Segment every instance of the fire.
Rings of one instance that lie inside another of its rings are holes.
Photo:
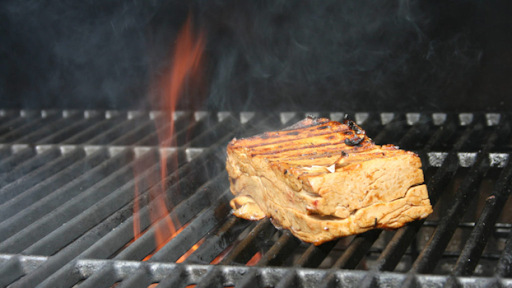
[[[139,204],[139,194],[138,183],[136,180],[134,188],[135,192],[134,199],[134,208],[133,206],[134,212],[133,222],[134,236],[134,241],[137,240],[140,236],[140,220],[139,209],[140,211]],[[136,174],[135,169],[134,170],[134,174]],[[137,179],[137,175],[133,175],[136,177]]]
[[[198,78],[202,63],[205,40],[204,34],[201,33],[195,38],[192,22],[190,14],[177,36],[176,45],[173,51],[172,64],[162,78],[157,81],[159,87],[163,93],[163,108],[168,111],[169,117],[166,124],[170,124],[168,129],[157,129],[160,145],[162,147],[174,146],[178,143],[172,143],[170,140],[175,133],[174,116],[179,99],[190,79]],[[149,259],[150,257],[180,232],[184,227],[177,229],[180,225],[178,219],[173,219],[169,215],[168,207],[174,207],[170,198],[168,205],[163,201],[154,201],[151,203],[150,216],[152,224],[163,220],[166,225],[154,225],[156,250],[149,256],[145,260]],[[151,200],[164,196],[162,199],[166,199],[165,194],[167,181],[164,180],[168,174],[168,164],[170,167],[171,171],[178,168],[178,163],[168,163],[169,156],[166,149],[160,149],[160,185],[155,185],[159,179],[148,180],[151,186],[150,195]],[[140,209],[138,184],[135,183],[134,219],[133,224],[134,236],[134,240],[138,239],[141,233],[139,209]],[[140,175],[136,169],[134,169],[135,176]]]
[[[200,72],[202,65],[203,53],[205,42],[204,34],[202,32],[195,40],[193,33],[192,19],[190,13],[185,23],[178,35],[176,45],[173,56],[173,65],[171,66],[170,73],[161,80],[165,96],[163,105],[170,112],[176,111],[177,104],[184,87],[190,79],[200,77]],[[177,144],[165,142],[174,135],[174,123],[175,119],[171,113],[168,120],[170,124],[170,130],[166,131],[165,135],[160,135],[162,144],[167,145],[173,145]]]
[[[156,242],[160,241],[161,243],[160,245],[156,247],[154,251],[143,259],[142,261],[146,261],[148,260],[166,244],[182,231],[188,224],[186,224],[179,229],[169,236],[162,240],[155,240]],[[162,237],[163,236],[161,232],[159,232],[161,236],[159,237]],[[157,234],[156,230],[155,229],[155,234]],[[170,217],[168,216],[167,216],[165,217]]]
[[[234,246],[232,245],[231,245],[221,253],[213,260],[212,260],[210,264],[217,264],[221,262],[228,253],[232,250]]]
[[[192,253],[196,251],[199,247],[205,240],[205,238],[203,238],[194,245],[183,255],[175,262],[177,263],[181,263],[185,261]]]
[[[257,252],[246,264],[246,266],[253,266],[257,264],[260,260],[262,258],[262,254],[261,252]]]

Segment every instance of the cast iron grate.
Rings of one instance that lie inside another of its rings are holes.
[[[184,287],[195,283],[199,287],[344,287],[413,286],[442,287],[462,286],[473,287],[512,286],[510,263],[512,258],[511,219],[512,203],[508,201],[512,168],[508,161],[512,146],[509,114],[461,113],[349,113],[377,143],[394,143],[405,149],[417,151],[422,158],[430,196],[436,211],[425,221],[415,222],[395,231],[376,230],[331,242],[316,247],[299,241],[286,231],[278,231],[266,220],[250,222],[231,216],[229,185],[224,167],[226,145],[229,140],[287,126],[301,119],[307,114],[341,120],[346,113],[181,112],[101,111],[5,111],[0,111],[0,286],[29,287],[39,285],[43,287]],[[165,245],[155,248],[155,230],[165,227],[171,220],[179,231],[167,231]],[[170,128],[170,116],[175,119],[175,134],[169,139],[161,139],[162,132]],[[165,203],[171,214],[157,212],[160,203]],[[154,195],[151,190],[160,186],[165,188],[164,195]],[[143,233],[134,240],[134,225]],[[136,218],[133,214],[134,206],[141,207]]]

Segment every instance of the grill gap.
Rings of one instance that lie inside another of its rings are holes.
[[[41,282],[43,287],[80,285],[86,287],[110,286],[119,281],[120,287],[161,282],[160,287],[195,284],[201,287],[236,285],[241,287],[270,286],[328,287],[332,285],[424,285],[442,286],[453,281],[491,285],[497,281],[511,286],[507,258],[511,251],[509,237],[512,225],[504,212],[512,208],[507,192],[510,185],[510,119],[508,114],[381,113],[347,112],[379,143],[396,143],[402,148],[421,154],[432,203],[437,202],[434,214],[424,221],[416,222],[395,231],[373,231],[327,243],[318,247],[299,242],[288,231],[278,231],[266,220],[252,223],[230,215],[228,184],[224,170],[225,145],[230,139],[282,128],[303,118],[306,114],[343,119],[344,112],[278,113],[228,112],[180,112],[170,115],[166,112],[114,111],[2,111],[0,115],[0,200],[0,235],[0,285],[16,281],[17,285]],[[167,220],[161,214],[156,224],[151,225],[148,213],[155,200],[149,197],[151,187],[159,185],[160,159],[163,154],[167,168],[166,191],[164,201],[182,230],[156,253],[153,229]],[[141,192],[140,196],[142,236],[133,242],[133,192],[136,182]],[[176,119],[176,134],[171,138],[159,139],[161,132],[170,127],[166,121],[170,116]],[[180,264],[173,264],[197,243],[202,243]],[[262,256],[251,268],[245,266],[257,254]],[[428,269],[416,268],[422,260],[430,263]],[[424,255],[428,249],[441,252],[433,256]],[[485,269],[485,265],[497,265],[495,271]],[[441,237],[443,243],[434,245],[436,237]],[[166,147],[157,146],[162,139]],[[475,274],[484,278],[465,277]],[[433,271],[434,276],[422,275]]]

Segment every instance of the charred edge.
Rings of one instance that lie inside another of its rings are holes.
[[[378,223],[378,219],[376,218],[374,218],[375,222],[374,223],[374,227],[377,227]]]
[[[344,124],[348,125],[351,130],[355,131],[356,134],[361,134],[362,132],[362,130],[351,120],[346,119],[345,121],[344,119]]]
[[[284,175],[287,175],[288,174],[288,170],[285,170],[284,173]]]
[[[318,130],[322,130],[327,129],[332,127],[329,126],[321,126],[316,129]]]
[[[350,138],[345,139],[345,141],[344,141],[346,145],[351,146],[355,146],[361,144],[363,142],[364,138],[360,138],[354,137],[356,138],[352,138],[348,139]]]
[[[348,152],[347,154],[344,150],[343,152],[342,150],[341,155],[344,157],[348,156]]]

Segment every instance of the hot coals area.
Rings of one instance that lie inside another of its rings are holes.
[[[414,222],[395,231],[376,230],[326,243],[318,247],[298,241],[287,231],[276,230],[267,219],[251,222],[231,216],[229,184],[225,168],[225,146],[231,139],[286,127],[305,117],[305,113],[288,112],[276,113],[185,111],[168,112],[72,111],[55,111],[1,110],[0,118],[0,286],[29,287],[39,285],[43,287],[185,287],[190,284],[200,287],[351,287],[404,286],[451,287],[512,286],[510,263],[512,248],[510,238],[512,202],[508,201],[512,171],[509,161],[511,145],[510,115],[477,113],[347,113],[378,143],[394,143],[405,149],[416,151],[422,159],[434,212],[426,221]],[[308,113],[340,121],[345,112]],[[162,134],[158,130],[169,129],[169,119],[173,119],[173,134]]]

